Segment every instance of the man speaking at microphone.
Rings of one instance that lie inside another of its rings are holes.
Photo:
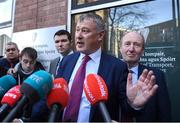
[[[130,73],[127,80],[128,70],[126,64],[116,58],[112,56],[108,55],[102,51],[101,46],[102,46],[105,33],[105,25],[102,18],[98,15],[93,13],[88,13],[80,16],[76,26],[75,35],[75,44],[77,52],[64,58],[59,68],[57,77],[61,77],[65,78],[68,84],[70,91],[69,101],[68,104],[63,112],[62,121],[66,122],[75,121],[73,122],[103,121],[101,114],[96,106],[92,106],[87,99],[83,90],[83,84],[85,76],[91,73],[97,74],[101,76],[104,80],[108,88],[108,92],[109,98],[106,103],[106,106],[112,120],[120,121],[119,115],[119,106],[121,106],[123,112],[130,111],[134,109],[141,109],[148,100],[155,92],[157,90],[157,86],[155,83],[155,78],[152,72],[144,71],[141,76],[136,85],[132,86],[131,79],[132,77]],[[126,80],[127,82],[127,90],[126,87]]]

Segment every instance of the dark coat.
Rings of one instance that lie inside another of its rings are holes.
[[[1,58],[0,61],[0,77],[1,77],[7,74],[7,72],[10,68],[14,68],[14,67],[19,61],[19,59],[14,60],[13,62],[10,62],[6,59],[8,58]]]
[[[170,100],[166,83],[165,77],[163,72],[158,69],[154,68],[147,67],[143,65],[139,64],[138,72],[138,76],[140,76],[140,75],[144,69],[152,70],[153,71],[156,78],[156,82],[158,85],[159,86],[157,91],[155,95],[148,101],[144,108],[144,110],[140,115],[136,116],[136,121],[151,121],[149,122],[158,121],[171,121],[171,107]]]

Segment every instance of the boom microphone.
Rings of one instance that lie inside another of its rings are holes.
[[[0,108],[0,119],[1,119],[7,114],[9,109],[13,107],[20,98],[22,95],[20,92],[19,88],[21,87],[18,85],[17,85],[15,86],[8,91],[3,97],[1,101],[2,106]]]
[[[106,107],[104,103],[108,98],[108,90],[106,85],[104,81],[99,75],[95,74],[88,74],[86,78],[84,83],[84,87],[83,87],[87,98],[91,104],[92,105],[98,104],[98,106],[105,122],[111,122],[111,119]]]
[[[13,120],[19,111],[23,108],[25,104],[31,102],[29,103],[34,103],[41,99],[47,95],[51,89],[53,84],[52,83],[52,79],[51,75],[47,72],[43,70],[39,70],[31,75],[26,79],[25,79],[20,88],[20,91],[23,95],[19,102],[17,104],[13,109],[6,117],[3,121],[4,122],[9,122]]]
[[[0,78],[0,100],[8,90],[12,87],[16,85],[16,81],[13,76],[9,75],[6,75]]]
[[[68,101],[69,92],[67,83],[65,79],[61,78],[58,78],[54,80],[53,83],[54,84],[52,89],[49,94],[47,100],[47,104],[48,106],[51,110],[49,117],[48,122],[56,122],[58,117],[57,117],[59,113],[61,108],[63,108],[67,105]]]

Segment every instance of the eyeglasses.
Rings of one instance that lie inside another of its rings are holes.
[[[15,51],[16,51],[16,48],[9,48],[11,49],[6,49],[6,52]]]

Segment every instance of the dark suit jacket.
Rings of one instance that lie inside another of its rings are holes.
[[[50,62],[49,74],[50,73],[55,76],[56,76],[56,69],[60,59],[60,57],[58,57],[54,59]]]
[[[10,63],[7,59],[8,58],[1,58],[0,61],[0,77],[1,77],[7,74],[7,72],[11,67],[14,68],[14,67],[19,61],[19,59],[17,59]]]
[[[105,81],[108,88],[108,93],[109,95],[107,103],[106,101],[107,110],[109,111],[110,115],[110,117],[114,120],[119,121],[119,109],[121,105],[123,112],[126,111],[130,111],[132,110],[128,104],[127,105],[126,90],[126,83],[128,70],[126,64],[118,59],[112,56],[102,53],[100,61],[100,63],[98,71],[98,75],[100,75]],[[80,54],[81,53],[75,53],[73,54],[68,56],[64,58],[62,62],[60,67],[61,71],[59,71],[59,73],[57,77],[63,77],[68,83],[70,78],[77,61]],[[90,112],[90,117],[89,121],[103,121],[101,114],[97,108],[99,108],[96,106],[92,106]]]
[[[139,64],[138,72],[138,76],[140,76],[140,75],[145,68],[149,70],[153,70],[154,74],[156,78],[156,82],[158,85],[159,86],[157,91],[155,95],[149,100],[145,106],[143,111],[142,112],[142,113],[137,116],[136,117],[136,121],[151,121],[149,122],[158,121],[171,121],[171,114],[170,101],[168,92],[166,84],[165,77],[163,72],[159,70],[154,68],[150,68],[143,65]]]

